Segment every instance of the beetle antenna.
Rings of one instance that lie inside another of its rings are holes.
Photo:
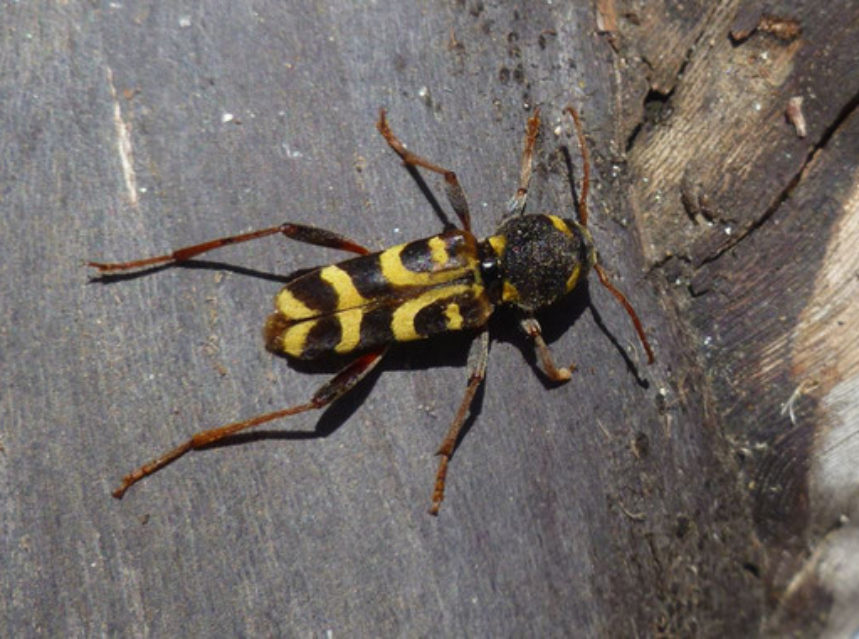
[[[634,309],[623,293],[612,284],[604,270],[599,263],[595,263],[593,267],[597,274],[601,284],[607,288],[624,308],[632,321],[641,343],[647,355],[649,365],[654,363],[654,354],[645,334],[642,324]]]
[[[579,224],[586,229],[588,217],[587,200],[589,189],[589,176],[590,172],[589,159],[589,154],[579,114],[572,106],[567,106],[565,110],[572,116],[582,158],[582,186],[578,201]],[[623,307],[632,321],[639,338],[647,355],[649,365],[654,362],[653,352],[645,334],[642,324],[634,309],[623,293],[613,285],[604,269],[596,261],[594,268],[602,285],[607,288]]]
[[[574,123],[582,160],[582,182],[581,191],[578,200],[578,204],[579,222],[583,227],[587,227],[588,216],[587,201],[589,189],[589,176],[590,172],[589,159],[589,153],[578,112],[570,104],[565,110],[572,116]]]

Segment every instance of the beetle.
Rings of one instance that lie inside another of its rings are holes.
[[[327,406],[354,388],[382,359],[391,343],[417,340],[452,331],[475,331],[467,362],[467,383],[464,396],[438,451],[439,461],[429,512],[436,516],[443,500],[448,466],[474,397],[485,376],[489,350],[488,320],[497,306],[508,305],[518,309],[522,331],[533,341],[539,363],[548,378],[559,383],[569,380],[574,366],[557,366],[544,340],[535,313],[564,297],[592,270],[629,314],[650,364],[655,360],[640,319],[627,299],[611,282],[599,263],[588,225],[589,155],[579,114],[571,105],[564,110],[572,117],[582,158],[582,184],[578,200],[578,220],[547,214],[525,214],[534,150],[540,126],[539,107],[527,121],[517,192],[509,201],[507,214],[493,235],[479,241],[472,233],[469,206],[456,174],[408,150],[392,131],[382,108],[376,128],[409,169],[420,168],[443,176],[446,195],[461,224],[436,235],[373,252],[351,238],[311,226],[289,223],[191,245],[164,255],[124,262],[87,262],[103,275],[186,261],[213,249],[277,234],[300,242],[353,252],[359,256],[310,270],[287,283],[275,297],[275,311],[268,317],[263,331],[267,350],[293,358],[311,360],[333,354],[356,357],[316,391],[307,402],[194,434],[190,439],[126,475],[112,495],[121,499],[129,487],[194,449],[207,447],[239,432],[273,420]]]

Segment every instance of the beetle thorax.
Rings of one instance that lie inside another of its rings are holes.
[[[593,264],[596,258],[589,232],[577,222],[550,215],[521,215],[504,220],[494,235],[486,240],[497,258],[498,275],[501,282],[500,301],[514,304],[529,312],[548,306],[572,290]]]

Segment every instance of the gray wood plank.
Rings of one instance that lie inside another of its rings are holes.
[[[651,220],[628,202],[630,174],[620,161],[632,112],[616,96],[638,95],[607,35],[595,32],[593,9],[585,3],[260,3],[213,2],[188,8],[156,3],[3,4],[0,91],[0,235],[6,255],[0,266],[0,484],[3,503],[0,635],[66,635],[505,636],[746,634],[759,626],[764,586],[747,567],[758,562],[748,504],[707,392],[708,379],[688,341],[689,321],[656,278],[646,279],[638,231]],[[597,283],[547,315],[545,328],[557,358],[579,364],[572,383],[553,388],[535,372],[529,347],[502,312],[492,324],[495,341],[478,413],[452,461],[445,504],[438,519],[427,515],[438,446],[464,390],[466,339],[452,339],[397,350],[367,384],[320,417],[309,415],[268,427],[263,437],[189,455],[131,490],[120,503],[109,496],[122,474],[194,432],[301,401],[326,379],[326,370],[290,364],[265,352],[259,333],[283,274],[338,258],[336,253],[275,238],[222,250],[204,267],[173,268],[108,284],[92,283],[82,261],[139,258],[198,241],[290,220],[342,231],[374,248],[438,232],[438,218],[374,128],[380,105],[409,148],[456,170],[470,198],[477,233],[493,231],[515,189],[524,122],[537,103],[545,116],[528,210],[573,212],[568,170],[558,147],[567,145],[578,177],[577,147],[556,131],[568,102],[580,107],[595,157],[592,225],[603,262],[638,309],[656,346],[658,362],[647,368],[627,316]]]

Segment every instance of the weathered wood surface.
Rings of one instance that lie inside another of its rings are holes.
[[[4,250],[0,288],[0,481],[3,504],[0,635],[437,635],[724,636],[789,630],[836,633],[857,624],[851,602],[859,583],[845,559],[854,544],[856,393],[856,196],[857,10],[849,3],[768,3],[770,14],[799,20],[802,36],[782,40],[762,30],[731,40],[763,3],[703,2],[630,4],[620,3],[389,3],[210,3],[188,11],[161,3],[2,5],[0,100],[0,233]],[[325,379],[325,370],[298,368],[265,352],[258,334],[281,275],[338,257],[332,252],[275,239],[223,250],[195,268],[174,268],[105,285],[89,282],[83,259],[133,259],[204,239],[290,220],[340,230],[374,247],[435,233],[439,220],[373,127],[381,105],[408,147],[456,170],[469,195],[477,232],[491,233],[515,188],[524,120],[537,103],[545,114],[529,211],[571,211],[572,201],[564,145],[579,176],[579,161],[561,110],[570,102],[581,109],[595,158],[591,222],[603,262],[637,307],[657,350],[657,364],[646,367],[627,317],[595,283],[545,320],[557,358],[580,365],[571,384],[549,388],[535,372],[529,347],[500,313],[480,410],[451,464],[447,498],[438,519],[426,515],[439,443],[464,389],[464,339],[399,349],[367,384],[325,414],[279,423],[247,442],[190,455],[114,500],[108,496],[122,474],[194,431],[300,401]],[[788,97],[803,96],[809,135],[800,140],[783,116]]]
[[[756,569],[764,580],[768,617],[763,628],[774,634],[846,636],[859,630],[859,564],[855,563],[859,542],[855,520],[859,488],[857,464],[859,344],[856,331],[859,258],[855,245],[859,221],[857,190],[859,171],[859,55],[856,48],[859,10],[853,3],[780,2],[776,3],[722,3],[712,7],[665,106],[671,111],[660,122],[643,128],[631,149],[633,204],[649,264],[675,288],[672,298],[687,320],[707,384],[680,384],[680,393],[703,392],[716,425],[726,435],[738,461],[749,493],[755,530],[763,554]],[[800,97],[808,131],[803,138],[785,113],[791,98]]]

